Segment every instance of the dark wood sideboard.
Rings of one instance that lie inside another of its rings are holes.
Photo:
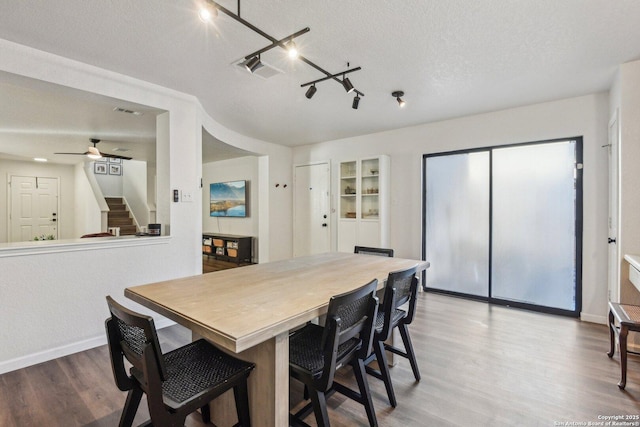
[[[214,257],[221,260],[236,262],[238,265],[242,262],[252,262],[252,237],[217,233],[203,233],[202,242],[202,253]]]

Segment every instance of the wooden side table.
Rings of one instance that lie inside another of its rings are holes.
[[[621,389],[624,389],[626,385],[627,369],[627,353],[640,354],[639,353],[627,350],[627,337],[629,331],[640,332],[640,306],[621,304],[609,302],[609,318],[610,340],[610,350],[607,354],[610,358],[613,357],[615,350],[615,337],[617,335],[620,349],[621,379],[617,386]]]

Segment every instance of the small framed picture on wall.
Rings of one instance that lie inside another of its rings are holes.
[[[105,163],[100,163],[96,162],[95,164],[94,162],[94,173],[97,174],[107,174],[107,164]]]
[[[110,164],[108,165],[109,169],[108,171],[109,175],[122,175],[122,166],[119,164]]]
[[[113,163],[120,164],[122,163],[122,159],[118,158],[110,158],[108,159],[109,163]]]

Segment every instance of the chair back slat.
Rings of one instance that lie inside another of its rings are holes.
[[[166,369],[153,318],[136,313],[119,304],[109,296],[107,296],[107,302],[112,318],[107,320],[107,326],[109,339],[112,350],[112,358],[119,354],[126,358],[136,369],[143,372],[144,352],[149,347],[153,350],[155,362],[162,381],[166,380],[167,374]]]
[[[360,246],[354,246],[354,253],[360,254],[371,255],[381,256],[388,257],[394,257],[394,249],[380,248]]]
[[[338,332],[338,344],[342,344],[360,333],[366,325],[370,311],[371,303],[371,299],[376,296],[374,295],[377,285],[377,278],[367,284],[355,290],[335,296],[331,297],[327,313],[327,318],[330,317],[340,319],[340,329]],[[323,346],[325,345],[326,339],[329,329],[325,327],[325,332],[323,336]]]
[[[408,309],[408,314],[404,321],[407,324],[411,323],[415,310],[417,286],[418,282],[416,275],[417,271],[417,265],[408,269],[396,271],[389,273],[385,286],[385,290],[381,309],[384,314],[384,325],[381,332],[379,331],[380,336],[385,340],[389,339],[393,328],[392,319],[396,309],[408,302],[410,302]]]
[[[365,358],[371,350],[373,338],[373,331],[377,312],[378,300],[375,294],[378,282],[374,279],[367,284],[355,290],[330,298],[326,321],[322,338],[322,345],[324,356],[324,365],[322,376],[318,381],[319,388],[326,390],[332,383],[337,367],[336,363],[340,345],[357,336],[360,342],[358,346],[359,357]]]
[[[411,285],[416,273],[416,266],[407,270],[398,271],[390,273],[388,277],[386,287],[391,288],[395,288],[395,294],[394,309],[399,307],[406,303],[410,299],[412,294]]]

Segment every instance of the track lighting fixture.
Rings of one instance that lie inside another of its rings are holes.
[[[265,38],[271,42],[271,44],[259,50],[244,57],[247,70],[252,73],[262,66],[260,58],[260,54],[276,47],[279,47],[286,50],[291,58],[297,58],[326,76],[321,79],[301,85],[302,87],[314,85],[307,90],[305,96],[310,99],[315,94],[316,90],[314,83],[326,80],[331,79],[342,84],[345,89],[348,93],[355,91],[357,99],[365,95],[354,88],[348,78],[345,78],[344,74],[355,71],[360,70],[360,66],[337,74],[332,74],[317,65],[306,58],[299,54],[297,47],[293,39],[309,31],[308,27],[279,40],[271,36],[240,16],[240,4],[241,0],[237,0],[237,14],[231,11],[213,0],[204,0],[205,6],[199,13],[200,18],[205,22],[210,20],[220,12]],[[342,75],[342,79],[338,78]]]
[[[406,102],[400,98],[405,95],[403,91],[393,91],[391,95],[396,98],[397,101],[400,108],[402,108],[405,106]]]
[[[354,88],[349,79],[343,77],[342,84],[348,94],[354,90]]]
[[[306,98],[311,99],[316,92],[317,90],[314,83],[314,85],[310,86],[308,89],[305,94]]]
[[[245,68],[251,73],[253,73],[258,69],[263,66],[260,59],[260,55],[256,56],[254,56],[248,60],[245,64]]]
[[[358,109],[360,98],[357,94],[356,95],[353,100],[352,104],[352,108],[354,109]]]
[[[362,68],[359,67],[351,69],[331,75],[327,75],[326,77],[302,84],[301,87],[310,86],[305,95],[309,100],[316,91],[315,84],[324,81],[332,79],[337,81],[341,83],[347,92],[355,92],[356,94],[357,102],[354,98],[354,101],[352,107],[357,110],[357,106],[360,99],[364,94],[354,88],[348,78],[345,78],[345,74],[353,72],[358,71]],[[342,80],[337,77],[342,75]]]

